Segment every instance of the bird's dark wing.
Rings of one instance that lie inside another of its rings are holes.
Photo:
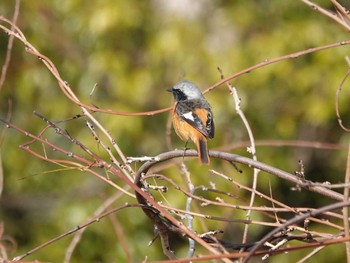
[[[213,138],[215,130],[213,119],[213,115],[211,111],[209,103],[203,99],[194,99],[196,100],[191,100],[179,101],[176,105],[176,112],[180,118],[188,123],[196,129],[206,137]]]

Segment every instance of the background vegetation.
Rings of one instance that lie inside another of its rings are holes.
[[[84,103],[103,109],[110,109],[120,112],[145,112],[172,106],[172,96],[165,90],[181,79],[191,79],[203,90],[220,81],[219,66],[227,77],[261,62],[300,51],[350,39],[348,30],[328,17],[314,10],[304,1],[185,1],[136,1],[75,1],[24,1],[20,3],[17,25],[30,43],[55,64],[61,76]],[[344,183],[349,136],[338,124],[335,112],[335,94],[349,67],[345,59],[349,52],[349,45],[343,45],[270,64],[234,78],[230,81],[237,89],[241,102],[241,108],[249,123],[257,145],[257,160],[291,173],[301,170],[297,160],[303,160],[306,179],[317,182]],[[2,193],[0,201],[0,219],[3,225],[2,245],[9,260],[85,222],[118,190],[88,173],[74,168],[55,165],[36,158],[17,147],[30,140],[25,135],[1,125]],[[36,111],[52,121],[61,121],[81,113],[80,107],[66,98],[57,85],[57,81],[38,58],[27,53],[23,44],[15,39],[5,81],[0,88],[0,117],[33,134],[37,134],[47,125],[32,113]],[[153,235],[153,226],[139,208],[125,209],[89,226],[72,254],[71,262],[135,262],[165,259],[159,241],[147,246]],[[153,156],[168,150],[167,139],[169,111],[151,116],[125,116],[103,113],[94,113],[94,117],[108,130],[126,156]],[[224,83],[206,94],[214,113],[217,133],[208,147],[250,157],[247,130],[235,111],[234,101]],[[244,185],[251,187],[253,170],[242,165],[243,174],[239,174],[231,165],[213,158],[210,167],[200,167],[196,159],[189,158],[186,162],[194,185],[216,188],[238,197],[234,200],[220,195],[226,203],[248,205],[251,193],[232,186],[208,170],[213,169],[228,175]],[[258,190],[292,207],[318,208],[335,201],[304,190],[292,191],[293,184],[262,172],[258,180]],[[83,118],[61,122],[59,126],[103,158],[109,161],[109,156],[91,134]],[[225,233],[220,236],[227,240],[241,242],[244,225],[214,220],[194,220],[194,229],[199,233],[211,229],[222,229]],[[28,256],[28,260],[62,262],[73,237],[68,236]],[[312,257],[319,262],[328,262],[330,256],[338,263],[347,259],[343,243],[326,247]],[[235,219],[245,219],[246,211],[213,206],[201,208],[198,201],[196,212]],[[181,199],[174,189],[164,198],[155,192],[155,198],[170,206],[184,210],[185,195]],[[54,144],[75,152],[79,151],[76,146],[50,129],[44,136]],[[346,81],[340,100],[342,118],[346,126],[350,117],[349,100],[350,90]],[[293,262],[311,252],[311,248],[272,257],[270,262]],[[161,173],[184,187],[184,179],[178,167],[169,162]],[[188,243],[185,238],[175,237],[171,245],[179,257],[187,256]],[[272,228],[253,224],[248,233],[248,241],[258,240]],[[0,4],[0,15],[12,20],[16,1],[2,0]],[[0,35],[0,65],[5,65],[9,35],[2,31]],[[109,207],[117,207],[127,202],[136,203],[135,199],[123,194]],[[336,12],[332,1],[320,0],[316,3],[328,10]],[[172,134],[172,148],[181,148],[185,144]],[[215,201],[217,193],[202,191],[197,194]],[[267,220],[261,212],[253,212],[252,219],[259,221]],[[328,233],[328,226],[315,224],[313,230]],[[254,206],[272,204],[258,198]],[[42,151],[43,145],[35,144],[33,150]],[[111,177],[112,181],[124,187],[118,178]],[[196,253],[208,254],[198,245]],[[281,216],[287,220],[295,215],[291,213]],[[136,171],[141,165],[133,162],[132,168]],[[337,1],[349,9],[347,1]],[[304,243],[295,241],[298,246]]]

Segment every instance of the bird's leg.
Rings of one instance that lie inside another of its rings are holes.
[[[187,148],[187,145],[189,141],[188,139],[185,144],[183,155],[183,162],[184,160],[186,150],[190,149],[191,148]]]

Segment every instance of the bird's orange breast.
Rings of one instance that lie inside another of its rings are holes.
[[[188,123],[179,117],[174,110],[173,115],[173,126],[176,133],[183,141],[186,141],[191,140],[196,143],[200,140],[206,140],[206,139],[198,130]]]

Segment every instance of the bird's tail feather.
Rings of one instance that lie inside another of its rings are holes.
[[[197,148],[199,155],[199,159],[200,163],[205,164],[209,164],[210,162],[209,156],[208,154],[207,141],[205,139],[201,139],[198,141]]]

